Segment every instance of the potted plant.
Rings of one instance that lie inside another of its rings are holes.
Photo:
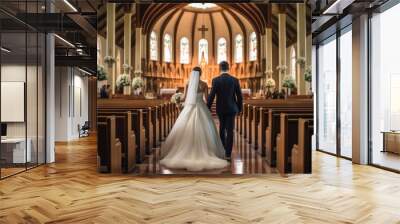
[[[139,95],[142,93],[142,89],[144,85],[144,81],[143,80],[140,76],[136,76],[136,77],[132,79],[132,88],[134,92],[134,95],[138,96]]]
[[[291,75],[286,75],[283,80],[283,82],[282,86],[286,88],[287,88],[286,94],[289,95],[291,94],[291,91],[294,87],[295,89],[295,83]]]
[[[118,76],[116,82],[117,88],[120,90],[122,90],[124,95],[130,95],[130,83],[131,85],[130,79],[128,74],[122,74]]]
[[[271,89],[272,90],[275,88],[276,84],[274,79],[272,78],[268,78],[265,83],[265,87],[267,90],[266,94],[265,94],[267,99],[270,98],[271,98],[272,94],[272,93]]]

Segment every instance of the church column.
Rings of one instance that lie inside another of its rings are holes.
[[[266,43],[265,41],[266,48],[265,46],[266,53],[265,51],[266,59],[266,71],[265,71],[267,79],[268,78],[272,78],[273,70],[272,65],[273,67],[272,57],[273,59],[272,52],[273,45],[272,38],[272,9],[269,5],[267,13],[268,17],[267,18],[267,23],[265,39]]]
[[[135,71],[134,69],[135,76],[142,76],[143,71],[142,68],[142,58],[143,52],[142,54],[143,48],[143,37],[142,33],[143,29],[141,23],[140,6],[137,2],[136,5],[136,14],[135,43]]]
[[[286,64],[286,12],[284,7],[280,5],[278,15],[278,29],[279,35],[278,33],[279,43],[279,64],[278,68],[279,76],[279,90],[282,90],[282,83],[283,79],[286,74],[287,67]]]
[[[297,75],[296,75],[298,90],[298,94],[304,95],[306,92],[305,82],[304,77],[305,68],[307,59],[306,58],[306,5],[303,3],[298,3],[297,6],[297,61]]]
[[[131,42],[132,34],[131,23],[132,13],[131,13],[128,8],[127,11],[124,16],[124,63],[125,67],[124,68],[124,73],[126,73],[130,75],[131,59]]]
[[[107,65],[108,82],[109,82],[112,88],[112,94],[115,94],[115,79],[116,81],[115,72],[115,3],[107,3],[107,47],[106,45],[107,51],[106,58],[108,58],[109,59],[104,61]]]

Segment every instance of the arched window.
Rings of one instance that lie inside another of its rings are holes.
[[[199,42],[199,51],[198,60],[200,65],[201,61],[203,55],[204,53],[205,60],[208,65],[208,41],[205,39],[200,39]]]
[[[155,32],[153,31],[152,30],[150,37],[150,60],[155,60],[155,62],[158,58],[157,45],[157,36]]]
[[[180,63],[183,64],[189,64],[189,42],[188,38],[184,37],[182,37],[180,41]]]
[[[237,34],[235,38],[235,63],[242,63],[243,61],[243,38],[241,34]]]
[[[249,55],[249,59],[250,61],[254,61],[257,60],[257,36],[255,32],[253,32],[250,34]]]
[[[217,60],[218,64],[222,61],[227,61],[227,43],[225,38],[221,38],[218,40],[217,57],[218,55]]]
[[[167,62],[171,62],[172,58],[172,43],[171,36],[169,34],[165,34],[164,37],[164,61]]]
[[[291,56],[290,54],[291,60],[291,67],[290,69],[291,75],[294,81],[295,79],[296,81],[296,55],[295,48],[293,47],[291,47]]]

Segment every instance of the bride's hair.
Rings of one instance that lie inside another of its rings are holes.
[[[197,66],[193,68],[193,71],[195,71],[199,72],[199,76],[201,76],[202,72],[201,68],[198,66]]]

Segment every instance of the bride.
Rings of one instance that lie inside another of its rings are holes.
[[[195,67],[192,72],[190,79],[184,94],[185,98],[185,102],[184,107],[177,119],[171,131],[161,149],[161,159],[160,164],[173,169],[186,169],[190,171],[198,171],[225,168],[229,163],[224,159],[225,151],[221,141],[218,135],[217,130],[210,112],[204,100],[207,95],[208,88],[206,83],[200,80],[201,72],[200,67]]]

